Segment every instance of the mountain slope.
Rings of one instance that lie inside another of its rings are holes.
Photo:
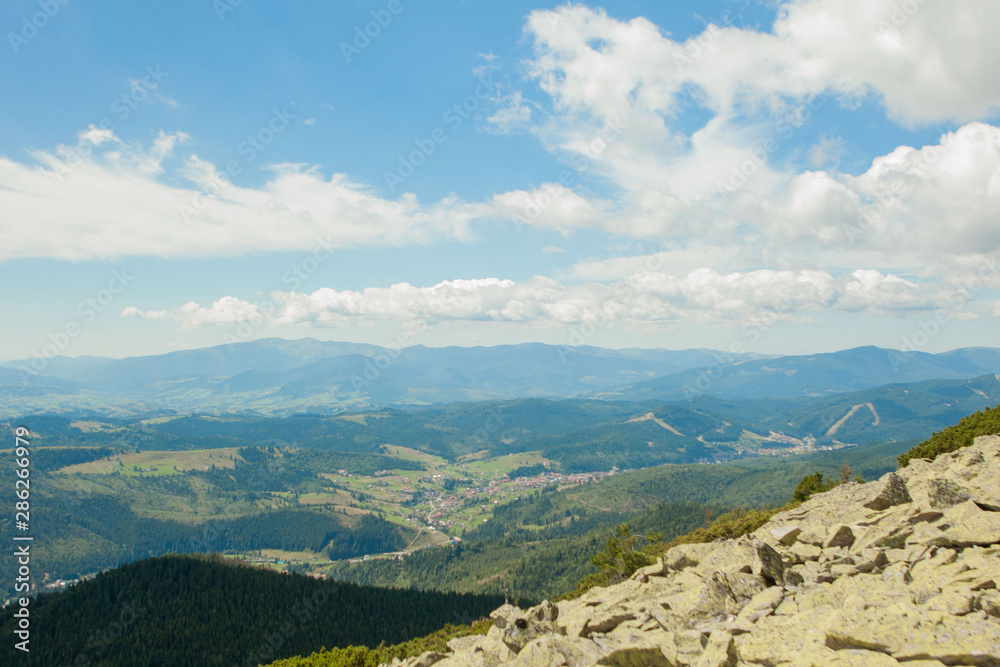
[[[471,665],[703,665],[735,667],[745,665],[1000,665],[1000,597],[995,590],[1000,568],[1000,437],[984,436],[968,449],[903,469],[868,484],[847,483],[778,512],[766,524],[737,538],[682,544],[667,550],[655,564],[622,573],[612,585],[594,587],[578,598],[521,609],[507,603],[490,614],[495,626],[488,634],[453,643],[445,655],[415,656],[401,663],[402,667]],[[343,665],[318,656],[292,664],[308,667]]]
[[[436,630],[450,622],[469,623],[502,602],[502,597],[368,588],[234,565],[220,559],[168,556],[134,563],[102,573],[63,592],[40,597],[31,604],[31,665],[92,665],[132,667],[136,665],[205,666],[257,665],[277,658],[316,651],[329,646],[366,645],[404,641]],[[20,664],[24,656],[14,648],[15,610],[13,605],[0,612],[1,662],[9,665]]]
[[[895,384],[814,400],[758,423],[758,428],[785,432],[800,437],[813,436],[821,443],[841,442],[860,443],[883,441],[896,441],[926,438],[933,432],[954,423],[967,414],[1000,403],[1000,376],[990,374],[967,380],[936,380],[906,384]]]
[[[595,394],[595,398],[637,401],[646,400],[682,400],[704,395],[720,396],[733,399],[776,397],[815,397],[860,390],[892,383],[916,382],[934,379],[962,379],[1000,371],[1000,348],[970,348],[937,355],[919,352],[907,353],[873,347],[862,347],[826,354],[790,356],[775,359],[736,361],[678,373]]]

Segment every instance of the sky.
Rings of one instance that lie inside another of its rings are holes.
[[[1000,15],[993,0],[615,1],[588,3],[391,0],[281,3],[256,0],[177,0],[167,3],[79,0],[7,0],[0,16],[0,360],[59,355],[135,356],[278,336],[395,345],[491,345],[520,342],[798,354],[868,345],[933,352],[968,346],[997,346],[1000,311]]]

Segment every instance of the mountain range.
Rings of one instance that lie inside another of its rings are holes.
[[[50,412],[130,416],[160,411],[219,413],[234,412],[281,415],[309,412],[329,414],[388,406],[417,406],[460,401],[507,400],[517,398],[587,398],[615,401],[682,401],[704,396],[733,399],[760,398],[816,398],[892,384],[937,380],[960,380],[1000,372],[1000,348],[967,348],[936,354],[864,347],[823,354],[790,356],[734,355],[713,350],[607,349],[589,346],[555,346],[536,343],[487,347],[411,347],[395,350],[364,344],[298,340],[266,339],[158,355],[120,359],[93,357],[14,360],[0,365],[0,416]]]

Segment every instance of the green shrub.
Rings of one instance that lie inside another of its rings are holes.
[[[664,553],[671,548],[681,544],[704,543],[722,539],[733,539],[752,532],[765,524],[777,512],[791,507],[787,506],[783,508],[761,509],[750,509],[738,508],[721,515],[713,521],[709,525],[678,537],[655,551],[657,555]]]
[[[942,454],[952,452],[972,445],[975,438],[984,435],[991,435],[1000,433],[1000,405],[974,413],[962,419],[956,424],[932,435],[929,439],[898,457],[898,461],[901,468],[907,466],[911,460],[919,458],[932,460]]]
[[[391,646],[381,645],[375,648],[360,646],[351,646],[344,648],[325,649],[307,656],[299,656],[271,663],[270,667],[376,667],[383,663],[391,663],[394,658],[404,659],[417,656],[429,651],[443,653],[447,652],[447,642],[453,638],[487,634],[493,624],[491,620],[482,619],[468,626],[457,626],[449,625],[429,635]]]
[[[823,474],[820,471],[803,478],[796,487],[793,493],[793,501],[800,502],[804,502],[810,498],[813,494],[825,492],[833,488],[837,484],[832,481],[826,481]]]
[[[594,586],[605,586],[617,584],[625,580],[641,567],[652,564],[653,560],[651,554],[653,549],[662,544],[662,533],[652,533],[646,536],[632,534],[630,526],[626,524],[621,524],[614,535],[610,537],[602,551],[591,555],[591,562],[598,568],[598,572],[589,575],[580,581],[576,590],[557,598],[557,600],[575,599]],[[647,543],[642,549],[638,547],[641,540]]]

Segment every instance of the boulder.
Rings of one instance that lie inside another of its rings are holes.
[[[898,505],[913,502],[903,479],[893,472],[889,472],[876,482],[871,491],[871,498],[862,505],[866,508],[879,511]]]
[[[946,509],[972,499],[972,494],[962,485],[951,479],[945,478],[929,480],[927,487],[928,498],[931,508],[939,510]]]
[[[854,543],[855,539],[854,532],[849,526],[841,525],[836,525],[830,531],[827,538],[824,543],[824,549],[839,547],[849,547]]]
[[[698,660],[694,663],[695,667],[736,667],[738,659],[735,648],[734,636],[723,630],[715,630],[710,634],[707,644]]]
[[[796,539],[803,529],[796,525],[784,525],[771,529],[769,532],[779,543],[786,546],[790,546],[795,543]]]
[[[698,566],[702,561],[715,550],[716,544],[683,544],[672,548],[665,553],[662,559],[664,571],[680,571]]]

